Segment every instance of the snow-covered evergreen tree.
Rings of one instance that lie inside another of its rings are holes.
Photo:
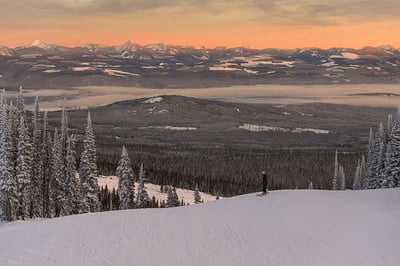
[[[386,143],[389,143],[390,141],[390,139],[393,127],[393,118],[391,114],[389,114],[388,117],[387,126],[385,131],[386,135],[385,134],[386,138]]]
[[[373,132],[372,128],[370,128],[369,137],[368,151],[366,165],[366,175],[363,184],[363,188],[366,189],[368,188],[370,176],[371,178],[373,171],[372,169],[373,167],[373,162],[374,158],[373,153],[374,139]]]
[[[77,171],[76,158],[75,145],[76,143],[74,134],[67,138],[66,157],[66,165],[65,174],[66,172],[65,181],[65,197],[66,201],[65,208],[65,215],[75,214],[79,213],[82,205],[81,200],[80,186],[79,181],[77,177]]]
[[[346,180],[345,176],[344,167],[340,165],[339,166],[339,176],[340,186],[340,190],[346,190]]]
[[[353,190],[360,190],[361,188],[361,164],[359,159],[358,162],[355,172],[353,182],[353,187],[352,185]]]
[[[65,207],[64,205],[66,201],[65,194],[64,195],[65,187],[65,182],[63,174],[61,165],[63,164],[61,152],[61,147],[60,138],[56,127],[54,135],[54,140],[52,152],[52,175],[50,185],[50,189],[51,209],[54,216],[58,217],[62,215]]]
[[[366,178],[367,171],[366,170],[366,160],[364,155],[362,155],[360,166],[360,189],[364,189],[364,181]]]
[[[33,161],[32,166],[32,180],[31,178],[32,195],[30,209],[30,217],[41,217],[43,213],[42,204],[43,201],[42,196],[43,196],[41,178],[43,175],[42,171],[43,171],[41,159],[42,159],[41,152],[41,132],[40,117],[39,100],[36,96],[35,103],[35,108],[33,114],[32,120],[33,124],[32,143],[32,157]]]
[[[7,114],[5,134],[6,163],[5,164],[7,168],[6,186],[6,191],[8,199],[6,202],[6,219],[10,221],[11,220],[15,220],[16,218],[19,197],[18,194],[18,184],[16,174],[16,158],[17,154],[16,145],[17,137],[18,135],[16,131],[17,128],[15,118],[15,111],[13,106],[11,102],[8,108]],[[4,109],[8,107],[3,106]],[[6,114],[6,111],[3,112]]]
[[[176,189],[174,186],[172,189],[173,201],[174,208],[175,207],[177,207],[181,205],[180,202],[179,198],[177,194]]]
[[[50,211],[50,182],[52,174],[52,166],[51,168],[52,160],[52,152],[53,142],[50,134],[48,131],[48,126],[47,111],[45,111],[43,121],[43,133],[41,141],[41,174],[42,198],[42,208],[43,212],[42,216],[48,218],[51,216]]]
[[[149,198],[148,194],[144,185],[144,180],[145,172],[143,166],[143,162],[140,167],[139,174],[139,180],[137,196],[136,205],[137,208],[144,208],[148,207],[149,203]]]
[[[383,185],[389,187],[395,187],[399,186],[400,176],[400,110],[395,117],[393,124],[393,127],[390,138],[390,141],[387,148],[386,157],[385,181],[383,181]]]
[[[32,161],[31,146],[30,139],[28,134],[28,130],[25,123],[25,119],[23,115],[21,115],[19,129],[17,148],[16,174],[18,184],[18,207],[17,216],[23,219],[29,216],[29,212],[31,199],[31,188],[30,184],[32,177]]]
[[[1,203],[0,218],[4,220],[4,215],[6,212],[6,203],[8,200],[7,194],[5,190],[7,179],[6,154],[5,142],[6,128],[6,113],[4,113],[3,95],[1,96],[0,107],[0,205]]]
[[[21,121],[20,120],[23,115],[25,120],[25,112],[24,101],[23,90],[21,86],[19,89],[19,93],[16,102],[16,117],[17,121]]]
[[[168,185],[167,193],[167,197],[166,206],[164,207],[168,208],[176,206],[175,205],[174,197],[172,188],[169,186]]]
[[[8,115],[8,109],[7,102],[4,89],[1,97],[0,106],[0,196],[1,206],[0,215],[1,213],[0,219],[4,219],[10,221],[15,219],[15,207],[18,201],[17,192],[17,184],[15,179],[12,173],[13,168],[11,164],[13,159],[10,153],[10,146],[8,142],[9,138]]]
[[[100,204],[98,198],[99,191],[99,187],[97,181],[97,161],[95,139],[93,131],[92,122],[90,112],[88,112],[87,125],[85,132],[83,143],[83,150],[81,155],[80,166],[80,177],[82,198],[83,208],[83,212],[95,212],[99,210]]]
[[[338,190],[339,186],[339,169],[338,158],[338,154],[336,150],[335,155],[334,172],[334,174],[332,182],[332,190]]]
[[[382,123],[380,123],[379,127],[375,136],[371,152],[370,151],[369,169],[368,174],[366,180],[365,188],[370,189],[374,189],[379,188],[380,184],[380,176],[381,172],[384,167],[383,160],[385,159],[383,158],[385,143],[384,145],[385,134]]]
[[[196,203],[196,204],[201,202],[201,198],[199,190],[198,184],[196,183],[194,194],[194,203]]]
[[[120,209],[130,209],[134,207],[134,176],[129,157],[128,153],[125,147],[123,145],[121,156],[117,169],[116,174],[119,179],[118,184],[118,190],[120,201]]]

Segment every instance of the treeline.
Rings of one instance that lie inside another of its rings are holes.
[[[328,150],[247,150],[218,149],[212,150],[208,149],[184,150],[167,150],[154,146],[148,147],[141,145],[126,146],[135,161],[146,162],[147,179],[152,183],[162,185],[169,185],[194,190],[197,183],[201,191],[226,197],[260,191],[262,186],[261,172],[266,171],[269,181],[269,190],[284,189],[306,189],[312,181],[314,189],[332,189],[332,175],[334,168],[332,161],[335,155],[334,151]],[[119,156],[115,147],[102,145],[99,151],[99,168],[103,175],[114,175]],[[357,160],[361,157],[361,152],[341,152],[340,160],[344,167],[347,176],[351,176],[357,164]],[[348,179],[346,185],[351,186],[352,179]],[[133,165],[137,173],[139,165]]]
[[[374,135],[371,127],[370,129],[367,157],[363,155],[358,161],[354,173],[352,187],[353,190],[366,189],[391,188],[400,186],[400,110],[393,120],[392,115],[389,115],[386,125],[381,122],[375,134]],[[334,174],[332,182],[332,190],[346,190],[346,175],[344,174],[343,167],[338,162],[338,156],[336,152],[334,168]]]
[[[356,182],[360,182],[360,187],[368,189],[399,187],[400,183],[400,110],[394,118],[394,120],[390,114],[385,128],[382,122],[380,124],[375,134],[373,134],[373,129],[370,130],[370,134],[367,158],[367,166],[365,178],[356,173],[355,180]]]
[[[49,129],[47,112],[40,112],[38,96],[35,101],[34,112],[25,112],[23,92],[21,87],[14,107],[13,101],[8,100],[4,91],[0,98],[0,220],[10,221],[20,219],[42,217],[48,218],[83,213],[117,209],[172,207],[185,205],[178,197],[175,188],[166,186],[168,195],[167,200],[160,202],[155,197],[149,198],[144,183],[145,172],[142,165],[139,170],[139,185],[136,196],[134,184],[136,179],[130,164],[130,160],[124,147],[119,165],[114,168],[119,179],[118,189],[112,191],[98,186],[98,172],[97,151],[90,112],[88,112],[87,123],[80,145],[77,145],[77,137],[69,127],[68,113],[64,108],[61,113],[61,123],[52,130]],[[76,155],[79,149],[81,156]],[[196,198],[200,203],[199,194]]]
[[[145,175],[145,171],[142,163],[140,166],[138,178],[138,188],[135,190],[135,176],[127,150],[123,145],[121,156],[117,167],[116,174],[118,178],[118,204],[117,209],[150,208],[163,208],[176,207],[185,205],[184,200],[180,201],[177,193],[175,187],[160,185],[160,193],[167,192],[167,200],[160,202],[153,196],[151,200],[144,185]],[[100,201],[102,202],[103,210],[113,210],[113,204],[112,206],[114,190],[113,188],[113,194],[107,193],[108,189],[104,187],[104,197],[100,196]],[[201,198],[199,192],[198,185],[194,192],[195,203],[201,203]],[[110,203],[108,204],[107,197]],[[100,195],[103,195],[101,192]]]
[[[99,199],[99,188],[97,184],[97,165],[96,148],[92,126],[91,118],[89,113],[81,150],[79,169],[79,179],[77,173],[76,137],[68,127],[68,118],[66,110],[62,110],[61,124],[60,128],[55,128],[54,132],[49,131],[47,119],[47,112],[41,113],[39,109],[39,102],[37,97],[32,115],[32,119],[28,119],[25,109],[22,88],[20,88],[15,107],[12,101],[8,101],[4,90],[0,100],[0,218],[9,221],[19,219],[42,217],[56,217],[80,213],[99,211],[100,206]]]

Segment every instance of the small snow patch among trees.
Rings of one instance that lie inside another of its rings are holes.
[[[150,104],[161,102],[163,101],[163,98],[161,97],[152,97],[154,98],[150,98],[144,101],[143,102],[143,103]]]
[[[310,128],[297,128],[293,129],[280,127],[268,126],[260,125],[248,124],[244,124],[241,126],[239,126],[239,128],[253,132],[274,131],[278,131],[292,133],[303,133],[308,132],[318,134],[329,134],[330,132],[329,130]]]

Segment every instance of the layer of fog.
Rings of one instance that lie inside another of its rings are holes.
[[[292,104],[315,103],[315,102],[341,104],[383,107],[396,107],[400,106],[400,85],[376,84],[362,84],[358,85],[306,85],[302,86],[296,85],[264,85],[238,86],[218,88],[188,89],[156,89],[125,87],[110,87],[92,86],[67,89],[49,89],[31,90],[25,91],[25,96],[31,104],[35,96],[41,97],[41,106],[49,110],[57,109],[65,105],[67,108],[85,108],[110,104],[117,101],[157,96],[160,95],[179,95],[192,97],[243,103],[270,104]],[[14,92],[12,96],[16,96]]]

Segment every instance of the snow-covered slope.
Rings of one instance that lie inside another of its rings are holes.
[[[257,197],[253,194],[185,207],[166,209],[147,209],[87,214],[42,221],[24,222],[0,225],[0,265],[255,265],[318,265],[333,266],[400,265],[400,189],[386,189],[384,190],[356,191],[275,191],[264,197]]]

